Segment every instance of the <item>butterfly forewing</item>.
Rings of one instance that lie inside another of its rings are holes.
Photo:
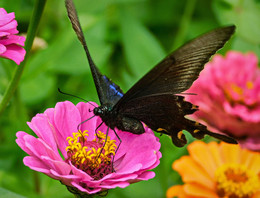
[[[184,101],[184,98],[174,94],[179,94],[188,89],[198,77],[205,64],[216,51],[223,47],[226,42],[230,38],[234,31],[235,27],[230,25],[229,27],[219,28],[201,36],[189,42],[171,54],[162,61],[133,86],[115,106],[113,110],[117,112],[122,116],[130,117],[142,121],[148,126],[154,130],[160,132],[165,133],[171,136],[174,144],[178,146],[183,146],[187,141],[180,131],[187,130],[195,137],[199,139],[203,138],[207,134],[218,138],[230,143],[237,143],[233,139],[223,135],[213,133],[207,130],[205,126],[185,118],[185,116],[196,111],[197,107],[186,101]]]
[[[79,21],[75,7],[72,1],[73,0],[66,0],[65,3],[67,10],[68,16],[71,22],[73,28],[79,40],[83,46],[87,56],[92,74],[99,98],[101,105],[107,104],[112,107],[114,106],[123,95],[123,93],[119,86],[112,82],[109,78],[104,75],[101,74],[98,69],[95,65],[94,62],[91,57],[87,46],[83,32]]]
[[[187,90],[198,77],[205,64],[214,53],[218,50],[223,47],[227,40],[229,40],[235,29],[235,26],[229,26],[227,27],[221,28],[214,30],[199,37],[189,42],[178,49],[168,56],[156,66],[135,84],[125,95],[119,102],[118,104],[120,107],[120,103],[126,103],[131,99],[137,98],[143,96],[147,96],[155,94],[162,94],[166,93],[177,94]]]

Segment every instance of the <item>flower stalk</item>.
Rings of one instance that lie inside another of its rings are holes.
[[[12,78],[5,92],[2,100],[0,104],[0,116],[1,116],[12,97],[18,85],[20,80],[27,61],[29,54],[31,48],[38,28],[41,17],[45,6],[46,0],[37,0],[35,4],[35,5],[30,23],[28,29],[27,37],[25,42],[25,46],[26,54],[24,60],[20,65],[15,68]]]

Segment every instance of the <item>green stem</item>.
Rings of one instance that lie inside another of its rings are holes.
[[[173,49],[176,49],[177,47],[181,47],[179,46],[184,43],[184,40],[186,36],[189,24],[190,24],[191,18],[196,4],[196,0],[187,0],[186,3],[187,1],[183,15],[179,24],[180,24],[180,26],[179,28],[173,44]]]
[[[20,80],[27,61],[33,42],[35,36],[38,28],[39,24],[43,11],[46,1],[47,0],[36,0],[35,6],[33,12],[30,23],[28,29],[27,37],[25,42],[25,46],[26,54],[24,60],[20,65],[15,68],[14,73],[10,82],[5,92],[2,100],[0,104],[0,116],[1,116],[5,109],[7,105],[10,101],[18,85]]]
[[[39,172],[33,171],[34,182],[35,186],[34,185],[35,191],[38,195],[39,194],[41,193],[40,190],[41,190],[40,187],[40,183]]]

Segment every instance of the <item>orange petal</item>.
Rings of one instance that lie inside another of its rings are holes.
[[[183,182],[193,182],[198,183],[202,185],[206,188],[213,189],[215,188],[215,183],[205,171],[202,167],[197,164],[191,157],[187,156],[183,156],[183,157],[173,163],[173,169],[174,169],[179,172],[179,173],[182,177]]]
[[[251,170],[255,172],[256,174],[260,174],[260,153],[258,152],[248,151],[250,150],[245,149],[241,149],[241,163],[243,164]]]
[[[219,167],[222,165],[223,165],[223,158],[220,152],[220,147],[218,143],[214,142],[210,142],[208,145],[209,149],[211,152],[212,156],[214,159],[214,163],[216,164],[216,168]],[[213,171],[215,172],[216,169]]]
[[[260,198],[260,191],[259,191],[255,193],[252,197],[253,198]]]
[[[254,152],[253,155],[251,162],[249,165],[249,168],[253,171],[260,176],[260,153],[256,152]]]
[[[233,145],[222,142],[221,142],[220,146],[220,150],[223,157],[223,161],[226,163],[240,163],[241,159],[240,154],[241,154],[241,150],[239,145]]]
[[[173,186],[168,189],[166,193],[166,197],[168,198],[172,198],[177,196],[179,198],[191,198],[191,197],[186,195],[183,189],[183,186],[181,185],[175,185],[177,186]]]
[[[252,163],[253,162],[255,157],[254,153],[249,151],[246,149],[241,149],[241,164],[245,165],[246,167],[250,167]]]
[[[191,157],[204,169],[211,178],[212,179],[214,179],[214,173],[217,167],[215,161],[214,157],[210,151],[209,148],[208,144],[205,143],[201,141],[195,141],[187,147]]]
[[[206,198],[219,198],[219,197],[215,192],[215,191],[210,190],[206,188],[205,187],[198,184],[184,184],[183,190],[184,188],[185,194],[186,192],[188,196],[189,195],[193,197]]]

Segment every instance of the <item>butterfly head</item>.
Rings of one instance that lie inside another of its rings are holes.
[[[110,114],[108,113],[112,110],[111,109],[108,105],[101,105],[103,106],[95,107],[94,110],[94,114],[98,116],[104,116],[108,114]]]

